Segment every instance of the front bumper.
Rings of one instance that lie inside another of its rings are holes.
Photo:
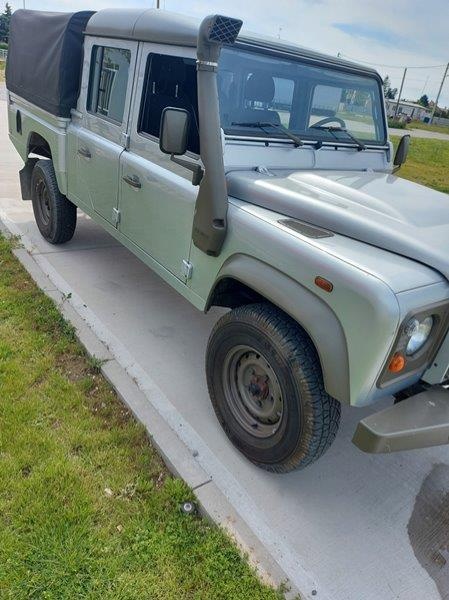
[[[444,387],[436,386],[429,389],[363,419],[359,422],[353,437],[353,443],[364,452],[373,453],[386,453],[449,444],[449,390]]]

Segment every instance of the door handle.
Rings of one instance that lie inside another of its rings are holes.
[[[81,157],[89,159],[91,158],[91,154],[89,150],[89,149],[82,147],[78,149],[78,153]]]
[[[142,185],[138,176],[134,175],[130,176],[126,175],[121,178],[126,182],[126,183],[132,187],[139,189],[143,186]]]

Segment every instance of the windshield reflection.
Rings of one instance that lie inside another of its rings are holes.
[[[306,64],[288,58],[276,57],[258,52],[234,48],[223,48],[221,55],[218,75],[221,124],[226,134],[280,139],[286,131],[302,140],[315,140],[347,143],[356,140],[359,149],[364,149],[364,143],[382,144],[386,142],[380,83],[375,77],[354,74],[340,70]],[[349,134],[335,136],[338,131]],[[257,127],[260,123],[265,124],[265,128]]]

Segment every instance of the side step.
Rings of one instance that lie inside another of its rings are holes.
[[[386,453],[449,444],[449,390],[442,387],[434,387],[400,402],[395,405],[366,417],[359,422],[352,441],[360,450],[370,453]]]

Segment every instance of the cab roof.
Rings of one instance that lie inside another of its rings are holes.
[[[196,47],[200,21],[196,19],[168,11],[155,9],[102,9],[94,14],[88,22],[85,31],[87,35],[158,43],[185,46]],[[275,38],[245,32],[238,36],[236,45],[262,48],[277,53],[294,55],[311,62],[318,63],[341,68],[362,74],[379,75],[374,69],[333,56],[324,54]]]

